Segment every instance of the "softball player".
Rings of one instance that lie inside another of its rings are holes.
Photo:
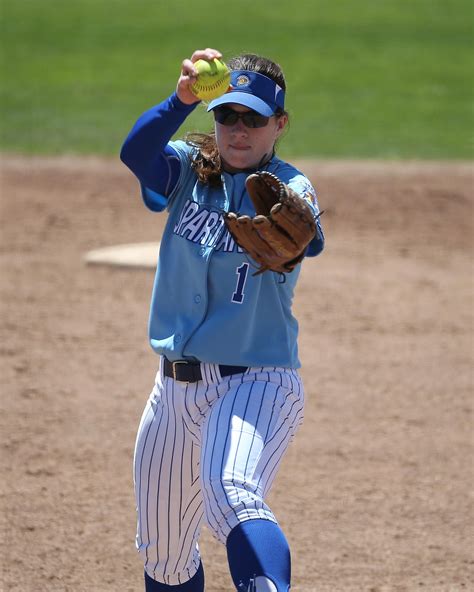
[[[193,592],[204,590],[204,571],[198,545],[201,526],[206,524],[227,549],[230,572],[237,591],[288,592],[290,585],[290,553],[287,541],[265,500],[284,454],[302,420],[304,397],[297,347],[298,326],[290,308],[300,266],[286,276],[269,271],[255,276],[252,262],[236,244],[223,223],[222,212],[233,211],[255,215],[255,211],[244,187],[249,172],[262,169],[273,173],[311,202],[316,218],[318,209],[315,192],[305,175],[275,156],[275,144],[285,129],[289,117],[284,109],[285,81],[279,65],[256,55],[241,55],[229,61],[232,89],[207,107],[216,120],[214,134],[194,134],[185,141],[169,141],[199,102],[189,89],[197,76],[192,64],[199,59],[221,58],[220,52],[208,49],[195,51],[190,59],[184,59],[176,90],[168,99],[141,115],[122,146],[121,158],[140,181],[144,203],[155,213],[167,209],[168,219],[162,239],[151,304],[149,331],[151,346],[161,359],[156,380],[139,425],[134,458],[134,478],[138,519],[136,544],[145,566],[145,589],[149,592],[172,590]],[[317,233],[306,254],[315,257],[323,248],[324,238],[318,221]]]

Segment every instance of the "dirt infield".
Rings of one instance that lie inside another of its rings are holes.
[[[307,398],[305,423],[288,454],[270,496],[270,505],[283,525],[293,550],[294,592],[373,592],[404,591],[448,592],[474,590],[473,518],[472,325],[473,168],[466,164],[307,162],[299,163],[319,189],[327,246],[322,256],[305,262],[295,303],[301,329],[300,347]],[[147,319],[153,272],[88,266],[81,259],[86,251],[112,244],[159,241],[165,216],[149,213],[142,205],[135,180],[119,162],[92,158],[27,159],[3,156],[1,191],[2,408],[1,413],[1,590],[20,592],[141,592],[142,567],[134,547],[135,516],[131,465],[136,427],[156,372],[156,359],[147,342]],[[232,591],[223,548],[205,530],[202,543],[208,592]]]

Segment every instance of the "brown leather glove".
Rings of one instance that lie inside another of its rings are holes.
[[[292,189],[271,173],[262,171],[247,176],[246,188],[257,212],[253,218],[245,215],[241,216],[233,212],[229,212],[224,215],[226,226],[234,239],[260,267],[254,276],[268,270],[284,273],[290,273],[304,257],[306,248],[316,233],[316,224],[314,215],[308,203]]]

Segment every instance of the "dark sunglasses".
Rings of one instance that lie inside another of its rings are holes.
[[[254,111],[250,111],[242,113],[235,111],[231,108],[222,106],[223,107],[216,107],[213,111],[215,119],[217,122],[225,126],[231,126],[236,124],[239,118],[247,128],[261,128],[267,126],[270,118],[262,115]]]

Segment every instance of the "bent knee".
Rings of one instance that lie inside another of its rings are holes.
[[[214,479],[207,483],[203,490],[205,506],[205,519],[208,526],[216,538],[225,544],[227,537],[232,529],[240,523],[252,519],[264,519],[276,522],[274,515],[264,501],[260,492],[255,492],[243,482],[239,482],[234,479]]]

